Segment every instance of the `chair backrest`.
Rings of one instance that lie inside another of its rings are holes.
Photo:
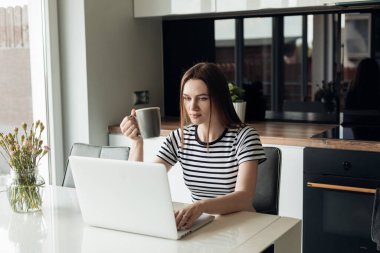
[[[102,146],[98,146],[81,143],[74,143],[71,148],[70,155],[77,156],[91,157],[111,159],[122,160],[128,160],[130,148],[128,147],[122,147]],[[69,161],[67,161],[66,170],[62,186],[68,187],[75,188],[75,186]]]
[[[279,190],[280,183],[281,161],[281,149],[274,147],[264,147],[265,155],[266,153],[267,160],[258,166],[258,174],[257,178],[256,189],[254,197],[253,204],[257,212],[271,214],[278,214]]]

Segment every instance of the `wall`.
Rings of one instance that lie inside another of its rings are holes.
[[[65,159],[73,142],[83,142],[98,145],[108,145],[108,125],[120,123],[124,115],[128,114],[132,106],[132,92],[140,90],[150,90],[150,103],[146,106],[159,106],[163,109],[163,81],[161,25],[161,19],[152,20],[138,19],[133,19],[133,0],[112,0],[108,1],[94,0],[63,0],[58,3],[59,19],[62,93],[63,133]]]
[[[82,142],[89,142],[88,102],[87,91],[87,79],[85,33],[84,8],[84,2],[74,0],[58,1],[58,12],[59,34],[60,51],[61,81],[62,109],[64,153],[67,154],[71,143],[75,141]]]

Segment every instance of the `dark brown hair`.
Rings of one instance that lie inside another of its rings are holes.
[[[189,119],[183,102],[183,92],[185,83],[190,80],[202,80],[206,85],[208,89],[208,93],[210,100],[210,115],[209,122],[211,122],[211,116],[213,112],[213,108],[216,112],[221,117],[221,121],[224,126],[228,128],[233,128],[240,127],[244,125],[239,118],[234,108],[229,92],[227,81],[223,73],[215,63],[198,63],[186,71],[181,81],[180,98],[181,133],[182,137],[180,138],[183,144],[183,133],[185,124],[189,123]],[[212,108],[213,104],[216,107]]]
[[[345,109],[352,110],[380,110],[380,105],[379,101],[380,93],[380,71],[379,66],[376,60],[372,58],[364,58],[358,65],[356,75],[354,80],[346,96]]]
[[[367,89],[373,88],[378,89],[380,84],[380,71],[379,66],[375,59],[371,58],[366,58],[362,60],[361,60],[358,65],[356,74],[355,79],[351,88],[353,90],[357,89],[361,89],[366,90],[370,92],[373,92],[373,90],[369,90]]]

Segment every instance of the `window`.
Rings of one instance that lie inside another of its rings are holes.
[[[343,42],[345,45],[348,60],[349,59],[356,59],[361,58],[370,57],[371,41],[370,37],[371,31],[371,21],[370,14],[360,14],[357,13],[353,14],[345,14],[342,23],[345,33],[345,39]]]
[[[284,70],[284,84],[285,88],[284,103],[288,101],[305,101],[302,92],[302,69],[303,59],[302,28],[302,16],[288,16],[284,18],[284,48],[283,52]]]
[[[265,110],[271,110],[271,93],[273,88],[272,75],[272,17],[267,17],[265,18],[244,18],[244,30],[243,34],[244,38],[244,53],[243,60],[244,64],[243,75],[243,85],[246,91],[247,99],[247,109],[246,116],[247,120],[261,120],[265,119]]]
[[[39,119],[46,125],[43,138],[45,143],[51,146],[55,138],[51,135],[52,123],[49,119],[48,108],[52,109],[48,102],[48,97],[53,97],[52,81],[57,79],[57,75],[53,76],[52,65],[58,61],[58,57],[52,61],[52,54],[57,51],[57,42],[50,32],[52,29],[56,29],[56,23],[52,22],[51,13],[54,13],[55,1],[50,1],[38,0],[34,1],[22,0],[4,0],[0,2],[0,63],[2,67],[0,70],[0,92],[1,96],[0,103],[1,108],[0,113],[0,132],[6,132],[13,131],[13,127],[20,126],[23,121],[29,124]],[[51,147],[52,151],[41,160],[39,169],[41,174],[47,183],[53,182],[49,164],[51,153],[55,154],[55,150]],[[4,160],[0,157],[0,177],[4,178],[4,175],[9,174],[9,167]],[[59,90],[59,82],[55,84],[55,90]],[[54,113],[50,113],[50,117],[53,117]],[[58,157],[54,160],[61,161]],[[60,108],[54,110],[58,111]]]
[[[15,126],[19,126],[23,122],[33,122],[33,116],[32,95],[31,78],[30,54],[28,8],[27,1],[22,2],[6,1],[0,3],[0,66],[0,92],[1,96],[0,103],[0,132],[11,132]],[[5,174],[9,173],[9,167],[4,159],[0,158],[0,174]]]
[[[339,123],[339,114],[343,111],[345,94],[356,68],[356,64],[362,57],[378,55],[378,32],[379,20],[377,12],[355,14],[330,13],[293,15],[280,15],[260,17],[241,16],[199,20],[202,24],[195,24],[197,19],[191,21],[187,20],[188,29],[200,34],[205,38],[208,32],[212,32],[214,39],[214,49],[210,39],[198,45],[197,50],[202,54],[186,55],[186,60],[182,57],[177,62],[182,61],[196,63],[200,57],[217,63],[225,74],[228,80],[242,86],[246,89],[247,110],[246,120],[250,121],[263,120],[276,120],[322,123]],[[169,64],[164,64],[165,73],[169,73],[168,77],[178,75],[177,80],[169,82],[165,80],[165,92],[174,90],[182,73],[176,70]],[[182,55],[181,50],[175,51],[179,46],[180,36],[173,39],[171,46],[164,50],[164,58],[170,54]],[[169,101],[165,106],[165,110],[177,105]],[[170,38],[164,34],[164,44],[169,45]],[[170,23],[180,25],[183,20],[171,20]],[[214,29],[209,27],[210,20],[214,23]],[[359,43],[364,45],[355,49],[354,45]],[[206,54],[206,52],[215,52],[214,59],[212,54]],[[180,116],[174,113],[166,116]],[[187,41],[187,33],[182,38]],[[353,36],[355,32],[361,36]],[[182,69],[189,67],[184,65]]]
[[[215,20],[215,62],[221,69],[227,78],[228,82],[235,82],[235,67],[236,69],[235,61],[235,19],[226,19],[224,20]]]

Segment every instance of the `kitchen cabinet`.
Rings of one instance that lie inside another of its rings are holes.
[[[282,155],[282,159],[280,183],[279,215],[282,216],[297,218],[302,220],[302,201],[303,197],[302,193],[303,173],[303,151],[304,147],[280,145],[271,145],[262,144],[265,146],[274,146],[280,148]],[[183,181],[182,170],[178,162],[168,173],[169,182],[173,201],[187,203],[191,203],[191,198],[190,193]],[[157,137],[159,138],[146,139],[144,142],[144,161],[151,161],[155,158],[156,154],[165,138],[166,137]],[[130,146],[128,139],[120,134],[109,134],[109,145],[114,146]]]
[[[199,14],[210,13],[236,12],[243,11],[258,11],[263,10],[263,11],[275,13],[275,9],[299,8],[331,6],[335,6],[336,3],[342,2],[346,3],[353,2],[357,3],[357,0],[347,0],[343,1],[329,0],[300,0],[294,1],[272,0],[273,1],[262,0],[199,0],[134,0],[134,17],[138,18],[145,17],[157,17],[173,15]]]
[[[263,0],[233,0],[235,1],[227,0],[216,0],[216,12],[244,11],[266,9],[274,9],[272,8],[281,9],[288,8],[309,7],[314,6],[333,5],[339,1],[327,0],[305,0],[291,1],[275,0],[271,1]]]
[[[152,0],[134,0],[134,18],[147,17],[155,17],[171,15],[198,14],[205,13],[210,13],[215,12],[215,0]]]
[[[306,147],[304,151],[303,218],[303,252],[311,253],[316,252],[332,253],[339,252],[351,253],[362,252],[376,252],[376,244],[371,239],[371,228],[374,203],[374,194],[376,189],[380,187],[380,157],[378,152],[315,148]]]
[[[255,10],[271,8],[281,8],[290,7],[291,3],[288,2],[290,1],[284,1],[280,0],[276,1],[256,0],[236,0],[232,1],[228,0],[216,0],[216,12],[223,12],[240,11]]]
[[[272,146],[277,147],[281,150],[282,156],[281,171],[280,184],[279,207],[279,215],[282,216],[291,217],[295,218],[302,219],[303,197],[302,188],[303,190],[303,151],[304,147],[297,146],[275,145],[268,145],[264,143],[263,146]]]
[[[276,9],[299,8],[312,7],[319,6],[317,7],[326,6],[333,6],[337,3],[342,2],[346,3],[349,2],[353,2],[357,3],[359,1],[353,0],[338,1],[334,0],[302,0],[292,1],[274,0],[270,1],[264,0],[233,0],[235,1],[227,0],[216,0],[216,12],[219,13],[226,12],[249,11],[254,11],[263,10],[267,11],[271,9]],[[276,11],[272,11],[273,13]]]

